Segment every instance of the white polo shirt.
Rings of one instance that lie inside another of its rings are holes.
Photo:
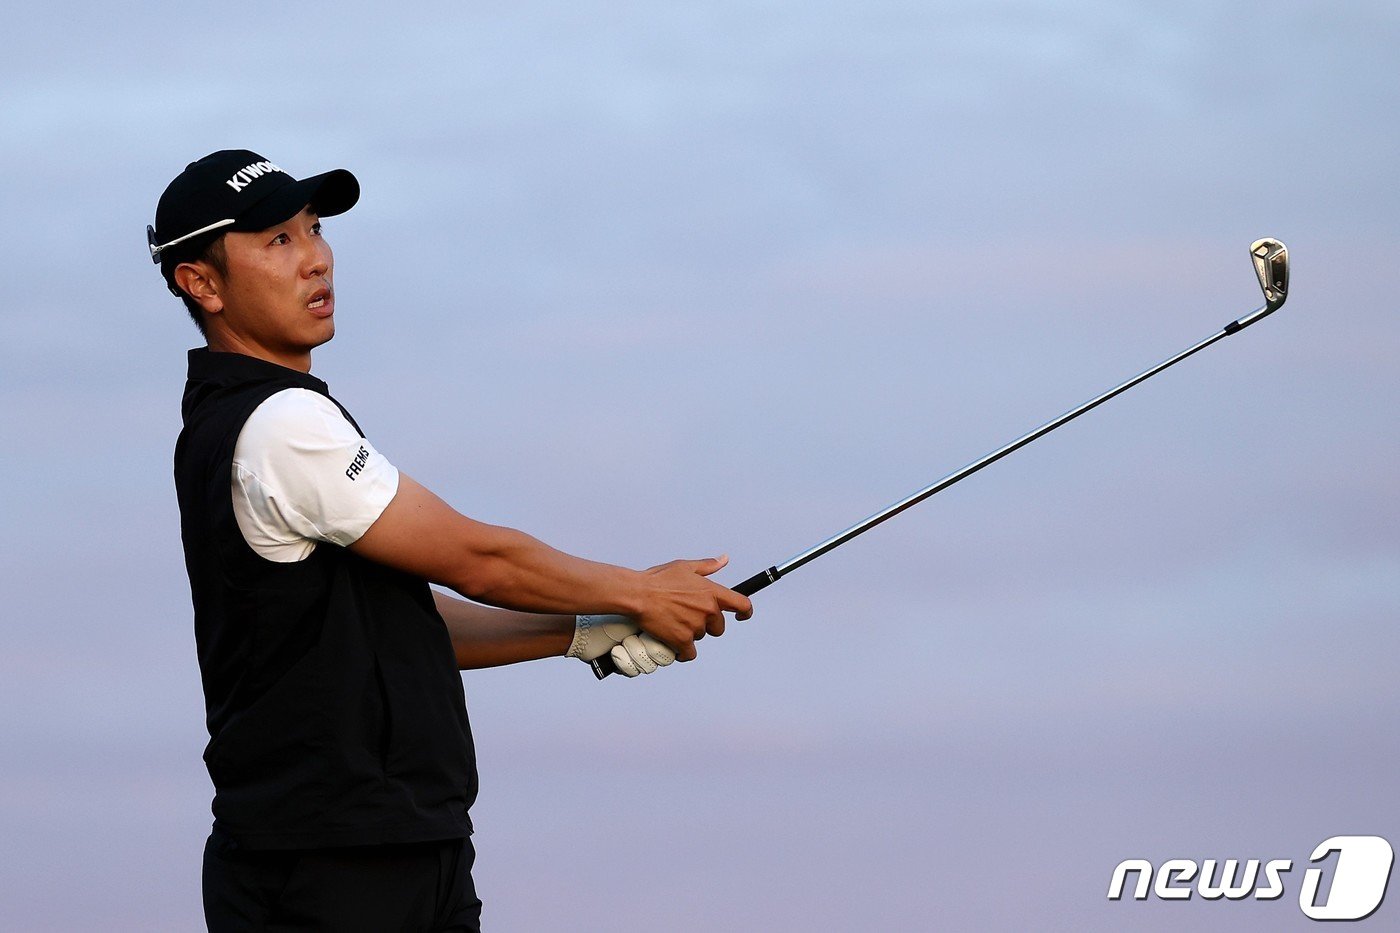
[[[275,562],[294,562],[307,558],[321,541],[346,546],[355,542],[379,517],[397,492],[398,472],[346,418],[333,401],[310,389],[292,388],[275,393],[259,405],[245,423],[236,442],[231,479],[234,513],[245,540],[256,553]]]

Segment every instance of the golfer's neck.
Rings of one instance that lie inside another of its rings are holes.
[[[211,329],[207,336],[208,349],[212,352],[233,352],[257,358],[291,369],[306,373],[311,371],[311,349],[297,350],[276,350],[265,346],[254,340],[223,329],[216,330]]]

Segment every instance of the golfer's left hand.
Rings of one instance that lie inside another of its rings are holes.
[[[630,678],[655,672],[659,667],[669,666],[675,659],[675,654],[669,647],[645,632],[629,617],[618,615],[584,616],[576,617],[575,638],[566,655],[588,662],[604,654],[609,654],[618,672]]]

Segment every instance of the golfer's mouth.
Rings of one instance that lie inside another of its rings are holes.
[[[323,287],[312,293],[306,305],[306,309],[323,316],[328,316],[332,313],[334,305],[333,292],[329,287]]]

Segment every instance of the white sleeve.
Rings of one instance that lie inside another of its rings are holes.
[[[343,546],[354,543],[378,518],[397,492],[399,472],[355,429],[332,400],[309,389],[292,388],[275,393],[258,406],[245,423],[235,445],[231,482],[235,517],[247,543],[263,557],[280,563],[306,559],[321,540]]]

